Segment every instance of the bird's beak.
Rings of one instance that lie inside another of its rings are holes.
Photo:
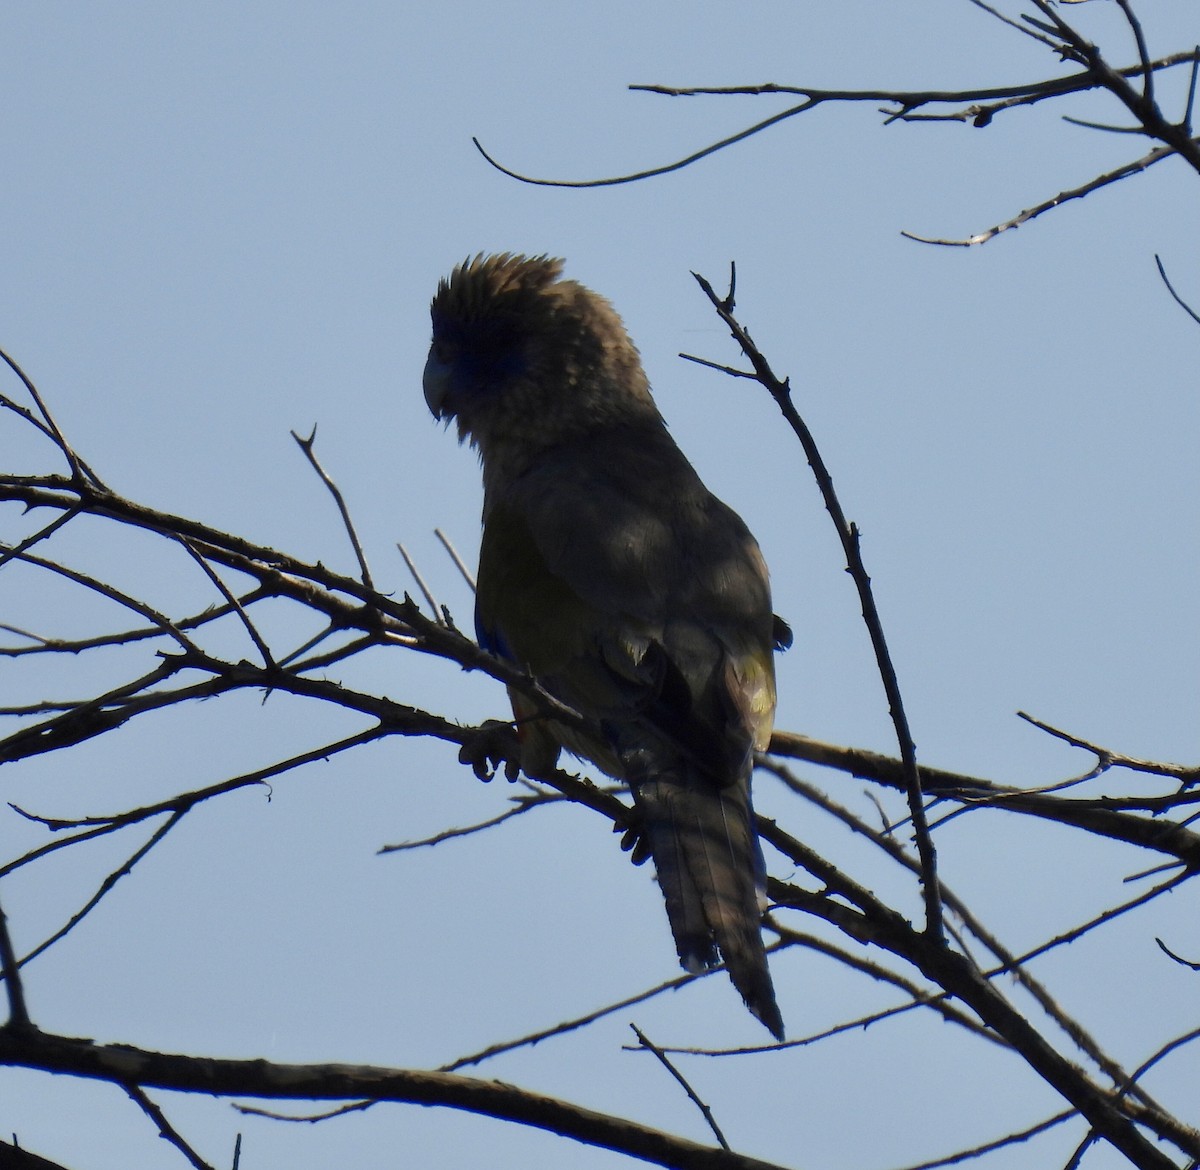
[[[448,364],[440,360],[431,351],[424,369],[423,378],[423,386],[425,399],[431,412],[439,421],[453,413],[448,407],[451,378],[450,368]]]

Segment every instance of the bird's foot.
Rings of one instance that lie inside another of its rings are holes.
[[[640,809],[633,807],[628,809],[626,818],[613,824],[613,832],[622,834],[620,846],[623,851],[630,853],[631,862],[636,865],[643,865],[651,856],[649,840],[644,831],[644,818]]]
[[[520,745],[516,730],[511,722],[500,720],[487,720],[471,732],[459,751],[459,761],[470,766],[478,779],[488,783],[503,765],[504,777],[511,782],[517,779],[520,769]]]

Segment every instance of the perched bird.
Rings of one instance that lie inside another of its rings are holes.
[[[456,419],[459,435],[477,447],[482,461],[484,501],[475,622],[481,645],[528,671],[547,692],[586,718],[596,730],[588,734],[537,715],[533,700],[513,691],[523,769],[535,776],[555,765],[562,746],[628,784],[640,815],[639,832],[653,859],[681,964],[694,973],[722,961],[750,1011],[779,1039],[784,1034],[761,938],[766,873],[749,803],[753,751],[768,744],[776,702],[772,650],[780,628],[772,614],[767,570],[757,544],[740,517],[710,493],[670,436],[651,394],[638,352],[608,301],[575,282],[561,279],[562,260],[505,254],[469,259],[440,284],[431,306],[433,339],[424,375],[425,398],[436,419]]]

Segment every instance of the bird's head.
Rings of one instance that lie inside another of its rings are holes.
[[[476,443],[486,461],[501,448],[541,449],[604,423],[658,416],[636,351],[615,311],[606,300],[575,282],[561,280],[562,260],[502,254],[468,259],[440,284],[431,306],[433,337],[423,379],[426,402],[436,419],[456,419],[460,437]]]

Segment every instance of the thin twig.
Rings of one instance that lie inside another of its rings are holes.
[[[1140,172],[1176,153],[1174,147],[1164,146],[1153,150],[1143,157],[1089,181],[1075,188],[1062,191],[1057,195],[1023,211],[1018,215],[973,236],[961,239],[926,237],[907,231],[901,231],[900,235],[917,242],[954,247],[970,247],[985,243],[1005,231],[1018,228],[1027,222],[1069,201],[1082,198],[1094,191],[1133,174]]]
[[[86,650],[123,645],[160,637],[163,631],[157,627],[152,626],[78,639],[65,639],[45,637],[8,625],[0,624],[0,628],[33,640],[37,645],[22,647],[0,647],[0,655],[7,657],[19,657],[37,654],[78,654]],[[234,611],[227,605],[207,607],[199,613],[174,622],[174,627],[181,631],[193,630],[216,621]],[[243,607],[265,598],[269,594],[259,585],[237,599]]]
[[[124,862],[105,877],[94,895],[62,926],[20,959],[18,966],[23,967],[42,954],[68,934],[86,918],[115,886],[118,881],[132,872],[133,868],[176,826],[184,814],[184,810],[175,813],[137,850]]]
[[[44,844],[0,867],[0,878],[55,851],[117,831],[128,826],[165,813],[182,813],[202,802],[247,786],[265,783],[270,779],[307,763],[326,760],[331,756],[379,738],[388,733],[384,729],[375,727],[260,769],[231,778],[198,790],[182,793],[169,799],[116,814],[84,817],[71,821],[37,817],[11,804],[12,808],[21,815],[38,821],[55,830],[81,827],[82,831]]]
[[[1143,100],[1148,106],[1154,104],[1154,72],[1150,67],[1150,59],[1142,25],[1133,10],[1129,0],[1116,0],[1134,36],[1139,58],[1143,67]]]
[[[448,829],[424,838],[382,846],[376,852],[381,855],[436,846],[447,841],[474,835],[488,829],[496,827],[505,822],[546,804],[568,799],[557,792],[549,792],[533,798],[525,797],[514,798],[519,802],[515,807],[508,809],[494,817],[470,825]]]
[[[1195,972],[1200,972],[1200,962],[1188,960],[1177,954],[1166,945],[1161,938],[1156,937],[1155,941],[1159,948],[1171,959],[1177,963],[1190,969]]]
[[[292,666],[297,660],[341,629],[338,623],[331,621],[325,628],[306,640],[278,661],[277,665],[282,668]]]
[[[1173,777],[1185,784],[1195,783],[1200,777],[1200,767],[1160,763],[1131,757],[1088,741],[1044,722],[1023,711],[1017,711],[1018,717],[1054,737],[1073,746],[1093,753],[1104,767],[1119,766],[1130,770]]]
[[[968,0],[975,6],[1023,35],[1027,36],[1052,49],[1057,49],[1056,43],[1043,34],[1036,33],[1025,25],[1007,16],[983,0]]]
[[[476,591],[476,580],[467,567],[464,561],[451,541],[442,529],[436,528],[433,533],[441,543],[457,569],[472,591]]]
[[[358,1112],[363,1112],[380,1103],[372,1100],[364,1100],[349,1103],[330,1109],[302,1114],[287,1114],[274,1110],[237,1103],[232,1107],[240,1113],[286,1122],[312,1124]]]
[[[1078,1112],[1073,1109],[1068,1109],[1033,1125],[1000,1138],[958,1152],[952,1155],[916,1164],[903,1168],[903,1170],[938,1170],[943,1167],[961,1164],[965,1162],[1011,1146],[1023,1143],[1073,1118],[1078,1117]]]
[[[317,428],[316,423],[307,439],[300,436],[293,430],[291,434],[330,493],[337,506],[360,568],[361,580],[365,588],[374,591],[374,586],[368,564],[362,547],[343,496],[335,481],[324,469],[316,457],[314,448]]]
[[[165,616],[149,605],[116,588],[94,577],[71,569],[66,566],[31,553],[15,553],[15,559],[44,569],[82,586],[127,608],[154,624],[160,632],[173,638],[185,652],[198,652],[198,648]]]
[[[96,474],[76,454],[66,439],[32,380],[28,377],[20,366],[7,352],[0,348],[0,358],[14,373],[22,383],[38,409],[44,423],[44,429],[52,438],[70,467],[72,479],[78,481],[86,480],[100,490],[107,491],[106,487]]]
[[[486,151],[477,138],[473,137],[472,142],[486,161],[498,171],[521,182],[531,185],[572,188],[605,187],[626,184],[670,173],[684,168],[695,162],[759,133],[772,126],[795,116],[813,107],[817,103],[810,100],[796,105],[671,163],[620,176],[593,180],[566,181],[541,179],[521,174],[501,164]]]
[[[585,1014],[512,1040],[495,1044],[475,1053],[464,1056],[440,1067],[439,1071],[452,1072],[518,1049],[534,1046],[550,1038],[572,1032],[613,1014],[649,1000],[666,992],[680,989],[699,979],[708,978],[724,969],[719,965],[698,973],[678,976],[628,997]],[[791,944],[776,943],[765,949],[769,955]]]
[[[631,1022],[629,1026],[636,1036],[642,1048],[652,1053],[661,1064],[684,1090],[686,1094],[700,1112],[721,1147],[726,1150],[731,1150],[730,1146],[714,1117],[711,1108],[701,1100],[687,1080],[682,1075],[659,1047],[652,1043],[639,1027]]]
[[[431,610],[434,620],[441,624],[442,620],[440,607],[436,599],[403,543],[396,542],[396,546],[407,568],[425,599]]]
[[[369,647],[382,644],[384,638],[375,634],[366,634],[354,638],[323,653],[292,661],[291,668],[297,675],[323,669],[333,664],[354,656]],[[325,630],[317,639],[312,640],[300,649],[301,653],[329,637],[333,630]]]
[[[179,542],[225,599],[227,603],[237,614],[259,652],[266,668],[274,668],[276,664],[269,648],[239,600],[191,542],[185,538],[181,538]]]
[[[1190,71],[1189,84],[1184,115],[1181,124],[1185,132],[1191,135],[1193,131],[1193,117],[1197,90],[1198,74],[1200,74],[1200,43],[1193,49],[1192,67]]]
[[[1189,1031],[1165,1043],[1132,1072],[1129,1076],[1127,1083],[1120,1087],[1120,1093],[1125,1093],[1152,1068],[1169,1054],[1186,1045],[1200,1038],[1200,1027]]]
[[[1160,276],[1168,291],[1177,304],[1198,324],[1200,324],[1200,315],[1188,305],[1176,290],[1167,276],[1163,263],[1159,255],[1155,253],[1155,260]]]
[[[9,561],[19,557],[39,542],[47,539],[81,513],[83,508],[77,507],[61,513],[53,520],[18,544],[7,548],[0,547],[0,568]]]
[[[161,1137],[177,1148],[196,1170],[216,1170],[200,1157],[169,1122],[159,1106],[149,1098],[137,1084],[127,1083],[122,1086],[127,1094],[157,1127]]]

